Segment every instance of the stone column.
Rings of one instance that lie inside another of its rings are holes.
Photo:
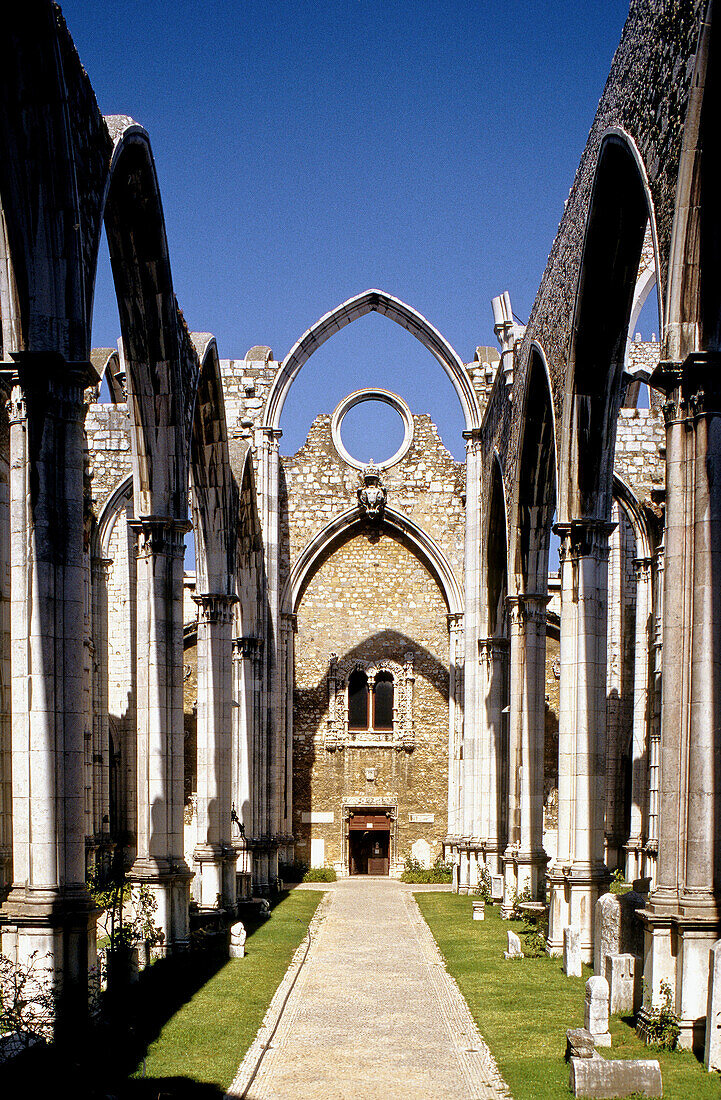
[[[262,793],[262,810],[258,843],[261,885],[264,889],[277,880],[277,840],[281,830],[283,778],[285,772],[286,750],[282,739],[281,714],[284,704],[280,682],[281,656],[279,649],[281,637],[279,575],[279,511],[278,498],[280,429],[264,426],[260,430],[259,464],[260,514],[264,543],[268,623],[266,638],[272,641],[264,646],[262,654],[263,665],[261,711],[264,730],[260,740],[260,762],[262,774],[259,778],[259,789]]]
[[[157,902],[156,922],[164,934],[163,953],[186,949],[189,941],[189,886],[192,875],[184,859],[184,722],[183,699],[183,584],[184,536],[189,522],[170,517],[146,516],[128,522],[137,540],[137,854],[130,873],[131,882],[149,887]]]
[[[658,1000],[660,981],[675,983],[681,1046],[701,1047],[704,1038],[709,950],[721,932],[721,840],[718,813],[718,763],[721,753],[721,519],[721,354],[693,353],[682,363],[661,363],[653,379],[669,396],[664,408],[667,427],[667,472],[663,676],[658,879],[645,914],[647,1005],[652,997]]]
[[[481,464],[481,445],[478,431],[466,431],[466,498],[464,564],[464,675],[462,788],[461,801],[462,805],[461,834],[467,840],[474,835],[474,823],[478,818],[482,779],[480,771],[480,738],[482,734],[478,724],[477,665],[477,640],[479,635],[480,567],[479,548],[481,544],[480,520]]]
[[[629,882],[641,876],[644,870],[641,853],[645,842],[649,743],[649,625],[652,607],[651,595],[652,559],[647,557],[633,559],[636,581],[635,651],[633,699],[632,766],[631,814],[629,838],[626,845],[626,877]]]
[[[283,673],[280,683],[282,694],[282,709],[281,738],[284,750],[284,764],[282,790],[282,803],[281,830],[287,854],[287,849],[292,833],[293,749],[293,705],[294,683],[294,640],[297,629],[297,616],[293,613],[283,613],[281,617],[282,623],[281,654],[283,665]]]
[[[580,520],[556,526],[561,539],[560,558],[562,591],[560,712],[559,717],[559,817],[557,858],[548,875],[550,902],[548,949],[553,955],[563,953],[563,929],[571,924],[579,928],[583,961],[590,962],[593,957],[593,925],[595,902],[608,883],[608,872],[603,861],[604,847],[606,680],[606,619],[608,540],[614,525],[600,520]]]
[[[523,617],[519,607],[519,596],[506,596],[506,604],[508,609],[510,666],[509,671],[510,680],[507,765],[507,800],[506,804],[507,824],[506,847],[503,854],[502,864],[504,880],[504,888],[501,915],[505,920],[512,915],[516,893],[521,891],[517,873],[516,856],[520,843],[521,761],[523,730],[523,684],[525,676],[525,655]]]
[[[238,597],[225,594],[202,594],[193,598],[199,607],[197,652],[198,658],[197,755],[197,843],[193,856],[195,874],[194,895],[201,910],[235,909],[235,853],[231,844],[231,819],[232,801],[231,778],[232,636],[233,609]]]
[[[648,792],[648,818],[646,848],[647,872],[651,873],[653,887],[655,888],[657,875],[659,791],[660,787],[660,749],[662,702],[663,626],[663,602],[665,555],[665,547],[663,543],[655,551],[655,573],[656,581],[653,592],[654,610],[652,661],[653,673],[651,714],[649,736]]]
[[[247,636],[233,639],[233,674],[234,682],[233,731],[233,801],[243,834],[234,844],[239,853],[238,872],[249,877],[244,886],[250,893],[252,875],[257,873],[257,866],[254,872],[252,851],[260,834],[259,818],[260,784],[259,740],[260,728],[260,675],[262,646],[258,638]]]
[[[111,825],[110,816],[110,770],[108,680],[108,654],[107,581],[112,560],[93,557],[91,564],[93,613],[92,618],[93,640],[92,742],[93,828],[103,864],[109,866],[111,857],[110,844]]]
[[[448,752],[449,773],[448,782],[448,820],[447,831],[448,835],[458,835],[460,827],[459,814],[460,809],[461,757],[462,736],[464,667],[463,614],[448,614],[449,642],[449,729]]]
[[[83,390],[90,380],[90,364],[66,363],[60,355],[21,353],[14,355],[18,369],[11,375],[10,422],[10,460],[13,818],[13,885],[3,908],[3,952],[22,965],[37,951],[39,964],[52,972],[51,982],[59,994],[57,1032],[75,1034],[88,1014],[88,969],[95,966],[95,909],[85,886],[83,657],[84,621],[83,480]]]
[[[516,613],[522,618],[523,669],[521,709],[522,720],[521,727],[520,812],[518,842],[516,857],[518,879],[523,887],[528,880],[534,900],[540,895],[547,858],[543,846],[543,800],[545,733],[545,681],[546,613],[549,597],[543,593],[527,593],[518,599]]]
[[[483,755],[481,768],[484,781],[482,789],[480,833],[485,845],[487,866],[492,874],[498,874],[501,869],[501,857],[506,842],[505,813],[507,782],[504,728],[506,721],[505,713],[508,688],[508,670],[509,644],[507,639],[498,636],[479,640],[480,682],[483,686],[482,735]]]

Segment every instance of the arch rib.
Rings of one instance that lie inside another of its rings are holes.
[[[450,563],[433,539],[409,518],[391,508],[385,508],[383,526],[404,536],[411,544],[416,554],[434,576],[442,589],[450,614],[461,614],[464,609],[464,597]],[[345,533],[361,525],[362,517],[358,507],[353,507],[338,515],[322,528],[301,552],[292,567],[281,597],[281,608],[283,612],[295,612],[303,587],[321,556],[331,545]]]
[[[448,341],[418,312],[398,299],[378,289],[369,289],[343,303],[322,317],[300,337],[283,362],[270,389],[265,410],[265,425],[277,430],[287,395],[296,376],[313,353],[332,335],[359,318],[372,312],[377,312],[391,319],[417,338],[437,360],[449,378],[458,396],[463,412],[466,431],[473,431],[480,428],[481,418],[480,409],[476,395],[463,363]]]

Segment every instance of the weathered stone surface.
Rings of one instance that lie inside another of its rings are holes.
[[[580,941],[580,933],[579,929],[573,926],[569,926],[564,929],[563,940],[563,969],[567,976],[582,976],[582,965]]]
[[[475,921],[481,921],[485,919],[485,902],[481,900],[472,902],[472,919]]]
[[[593,976],[587,981],[585,989],[585,1027],[592,1035],[597,1046],[611,1046],[611,1039],[608,1023],[609,986],[605,978],[598,976]]]
[[[662,1081],[659,1063],[655,1060],[604,1059],[598,1055],[592,1058],[572,1057],[570,1061],[570,1074],[569,1087],[575,1097],[593,1098],[597,1100],[626,1097],[632,1094],[654,1098],[662,1096]]]
[[[592,1034],[585,1028],[576,1028],[568,1030],[566,1034],[567,1040],[566,1061],[573,1057],[586,1058],[593,1057],[595,1050],[595,1043]]]
[[[630,954],[605,955],[605,976],[608,983],[610,996],[609,1005],[610,1014],[629,1015],[635,1011],[635,978],[636,958]]]
[[[637,909],[643,908],[644,898],[634,890],[622,895],[607,893],[600,897],[595,906],[595,925],[594,972],[602,977],[605,973],[605,957],[610,954],[631,954],[639,958],[643,958],[643,927],[635,915]]]
[[[230,948],[229,953],[231,958],[243,958],[245,954],[246,931],[242,922],[238,921],[230,927]]]
[[[704,1064],[709,1071],[721,1070],[721,939],[713,945],[709,953],[709,982]]]
[[[509,930],[507,933],[508,947],[506,951],[504,951],[504,959],[524,958],[519,937],[513,932]]]

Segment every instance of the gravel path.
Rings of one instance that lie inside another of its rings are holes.
[[[256,1039],[242,1063],[227,1096],[236,1100],[452,1100],[499,1100],[510,1096],[453,980],[448,975],[434,941],[408,888],[391,879],[359,877],[343,880],[330,887],[311,926],[311,943],[302,944],[275,996]]]

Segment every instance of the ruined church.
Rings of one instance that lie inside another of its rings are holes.
[[[457,891],[474,891],[486,870],[505,913],[520,893],[549,903],[548,953],[561,953],[565,927],[578,927],[585,961],[594,960],[594,908],[617,868],[638,885],[647,1008],[670,983],[684,1047],[704,1047],[712,947],[721,936],[721,216],[715,125],[721,111],[721,16],[710,0],[634,0],[528,321],[518,325],[503,287],[492,305],[497,347],[480,346],[467,364],[432,323],[386,288],[365,290],[314,320],[282,359],[274,358],[272,332],[238,359],[206,332],[190,332],[176,300],[150,134],[129,116],[102,116],[58,6],[33,0],[5,13],[6,55],[0,74],[0,850],[1,953],[21,963],[37,951],[53,958],[60,1018],[82,1018],[96,957],[96,913],[85,884],[94,871],[119,857],[131,882],[153,892],[166,954],[186,949],[192,921],[230,922],[239,900],[272,892],[289,863],[334,868],[338,875],[399,875],[406,860],[451,862]],[[453,385],[464,422],[465,462],[456,462],[439,437],[432,406],[411,408],[400,394],[373,387],[349,393],[335,409],[321,408],[297,454],[285,454],[279,424],[286,397],[311,355],[343,327],[374,311],[420,340]],[[370,464],[349,453],[341,431],[349,409],[369,400],[390,405],[403,423],[400,449]],[[104,224],[121,320],[118,348],[92,347],[93,284]],[[661,328],[653,342],[636,341],[636,322],[650,294],[657,300]],[[185,536],[193,530],[196,571],[184,571]]]

